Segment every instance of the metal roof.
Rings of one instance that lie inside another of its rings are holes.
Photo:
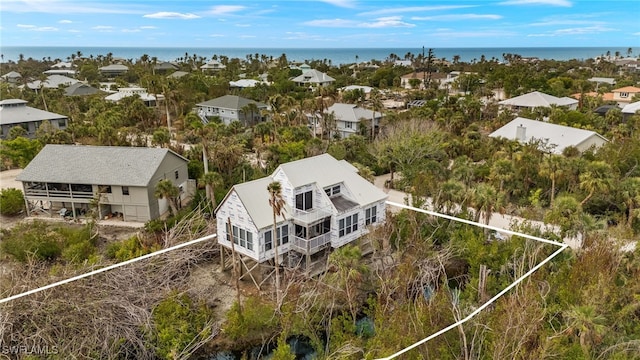
[[[335,81],[335,79],[328,75],[324,73],[314,69],[309,69],[302,74],[296,77],[291,81],[301,83],[322,83]]]
[[[205,107],[211,107],[229,109],[240,110],[248,104],[253,103],[259,108],[266,108],[267,105],[253,100],[233,95],[227,95],[220,97],[200,103],[196,104],[196,106]]]
[[[327,114],[334,113],[335,117],[337,120],[353,122],[360,122],[361,119],[372,119],[374,112],[370,110],[363,108],[353,104],[336,103],[326,109]],[[382,112],[376,112],[376,118],[382,117]]]
[[[622,113],[627,114],[634,114],[638,111],[640,110],[640,101],[638,101],[625,105],[622,109]]]
[[[499,102],[500,105],[506,105],[524,107],[549,107],[552,105],[566,106],[576,104],[579,102],[577,100],[566,97],[560,98],[550,95],[536,91],[529,93],[525,94],[512,98],[504,100]]]
[[[269,194],[266,187],[273,181],[273,177],[281,168],[293,188],[315,183],[320,189],[341,183],[346,187],[353,196],[358,205],[362,206],[386,199],[387,194],[363,178],[359,176],[355,167],[343,160],[339,161],[328,154],[320,155],[291,162],[280,165],[271,176],[240,184],[235,185],[227,195],[221,204],[234,192],[243,204],[258,229],[266,227],[273,223],[272,210],[269,204]],[[284,217],[290,217],[291,210],[288,206]],[[278,223],[283,219],[277,218]]]
[[[548,145],[555,145],[553,152],[558,154],[562,153],[565,148],[571,146],[577,146],[593,136],[597,136],[603,140],[608,141],[598,133],[592,131],[571,127],[545,122],[519,117],[518,117],[507,124],[490,134],[491,137],[501,137],[512,140],[517,140],[517,130],[519,126],[525,127],[524,131],[525,135],[524,139],[519,141],[523,143],[527,143],[538,140],[545,142]]]
[[[65,89],[65,95],[70,96],[92,95],[93,94],[99,93],[102,91],[100,90],[95,88],[87,84],[85,84],[80,82],[70,86]]]
[[[26,106],[27,101],[19,99],[8,99],[0,101],[0,125],[4,125],[17,124],[37,121],[61,119],[66,119],[67,116],[54,113]],[[17,105],[19,106],[5,106],[8,105]]]
[[[187,162],[188,160],[168,149],[160,148],[132,147],[101,146],[59,145],[47,144],[27,166],[15,180],[22,181],[103,185],[134,186],[147,186],[163,161],[168,156],[175,156]]]

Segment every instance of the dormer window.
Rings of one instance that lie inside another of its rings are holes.
[[[308,210],[312,208],[312,191],[306,191],[308,192],[301,193],[296,195],[296,209],[301,210]]]
[[[325,188],[324,190],[327,195],[331,197],[331,196],[339,194],[341,189],[339,184],[331,187]]]

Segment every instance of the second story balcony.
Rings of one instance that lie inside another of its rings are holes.
[[[306,225],[314,223],[332,215],[331,207],[325,207],[323,208],[318,208],[306,210],[297,209],[293,209],[293,218],[294,222]]]
[[[325,248],[329,244],[331,243],[331,233],[325,233],[310,239],[305,239],[297,236],[293,236],[293,240],[291,243],[291,249],[303,254],[314,254],[319,251]]]

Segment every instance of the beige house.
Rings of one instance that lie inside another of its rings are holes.
[[[253,100],[234,95],[225,95],[220,97],[196,104],[197,109],[197,113],[204,123],[208,123],[210,118],[218,117],[224,124],[228,125],[234,121],[238,121],[242,123],[246,126],[253,125],[266,120],[261,113],[269,107],[267,105]]]
[[[93,146],[58,145],[49,144],[45,146],[15,180],[22,181],[28,215],[43,213],[52,216],[62,216],[83,217],[88,213],[96,199],[99,200],[98,215],[100,219],[113,218],[134,222],[144,222],[157,218],[170,209],[167,199],[157,199],[154,195],[156,184],[163,179],[168,179],[180,189],[180,200],[186,200],[195,189],[195,182],[188,180],[187,159],[170,150],[161,148]]]
[[[632,86],[628,86],[612,90],[613,96],[612,100],[617,102],[620,107],[624,106],[632,102],[632,99],[635,95],[640,94],[640,88]]]

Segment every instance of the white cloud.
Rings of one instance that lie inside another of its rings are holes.
[[[221,34],[213,34],[209,35],[209,37],[225,37],[225,35]]]
[[[242,27],[246,28],[251,27],[251,24],[235,24],[236,27]]]
[[[191,13],[168,12],[157,12],[155,13],[142,15],[146,18],[165,19],[180,19],[187,20],[201,18],[198,15]]]
[[[255,38],[258,36],[252,35],[241,35],[238,37],[243,38]]]
[[[125,33],[136,33],[142,31],[138,28],[134,28],[136,29],[122,29],[121,31]]]
[[[141,26],[138,28],[143,29],[157,29],[157,27],[155,26]]]
[[[346,8],[354,8],[357,6],[356,5],[355,1],[351,0],[320,0],[323,2],[336,6]]]
[[[209,13],[215,15],[221,15],[233,13],[246,9],[246,7],[245,6],[235,5],[219,5],[212,7]]]
[[[384,17],[376,19],[371,22],[365,22],[341,19],[330,19],[314,20],[303,23],[309,26],[325,27],[340,28],[375,28],[398,27],[414,27],[415,25],[401,21],[401,17],[397,16],[390,17]]]
[[[45,27],[38,27],[31,30],[36,31],[49,32],[57,31],[60,29],[53,27],[47,26]]]
[[[510,31],[492,30],[465,31],[460,31],[451,30],[447,31],[440,31],[433,34],[440,37],[442,36],[454,38],[477,38],[481,37],[494,38],[511,37],[516,36],[519,34]]]
[[[376,19],[376,21],[368,23],[361,23],[359,27],[371,28],[375,28],[398,27],[414,27],[415,25],[401,21],[401,17],[397,16],[393,16],[391,17],[385,17]]]
[[[113,29],[113,26],[98,25],[91,28],[94,30],[109,30]]]
[[[420,12],[437,11],[458,9],[465,8],[475,7],[475,5],[441,5],[439,6],[422,6],[406,7],[388,8],[377,10],[360,13],[359,15],[364,16],[394,14],[412,12],[410,13]]]
[[[2,12],[25,13],[41,13],[64,14],[93,13],[104,14],[104,13],[121,14],[135,14],[141,12],[134,5],[118,3],[117,7],[113,2],[107,2],[103,3],[97,2],[83,2],[64,0],[3,0],[0,4],[0,8]]]
[[[20,28],[33,28],[37,27],[35,25],[25,24],[17,24],[16,26]]]
[[[590,34],[596,34],[604,32],[614,31],[617,29],[610,28],[603,26],[587,26],[585,27],[581,27],[561,29],[556,30],[543,33],[536,33],[526,35],[529,37],[548,37],[565,36],[569,35],[570,36]]]
[[[570,7],[573,5],[571,1],[565,0],[509,0],[498,3],[500,5],[546,5],[564,7]]]
[[[59,21],[58,22],[58,23],[63,24],[70,24],[73,22],[70,20],[61,20]]]
[[[439,15],[419,17],[412,17],[411,20],[434,21],[451,21],[474,20],[478,19],[480,20],[484,19],[489,20],[498,20],[504,18],[500,15],[492,14],[450,14],[446,15]]]

